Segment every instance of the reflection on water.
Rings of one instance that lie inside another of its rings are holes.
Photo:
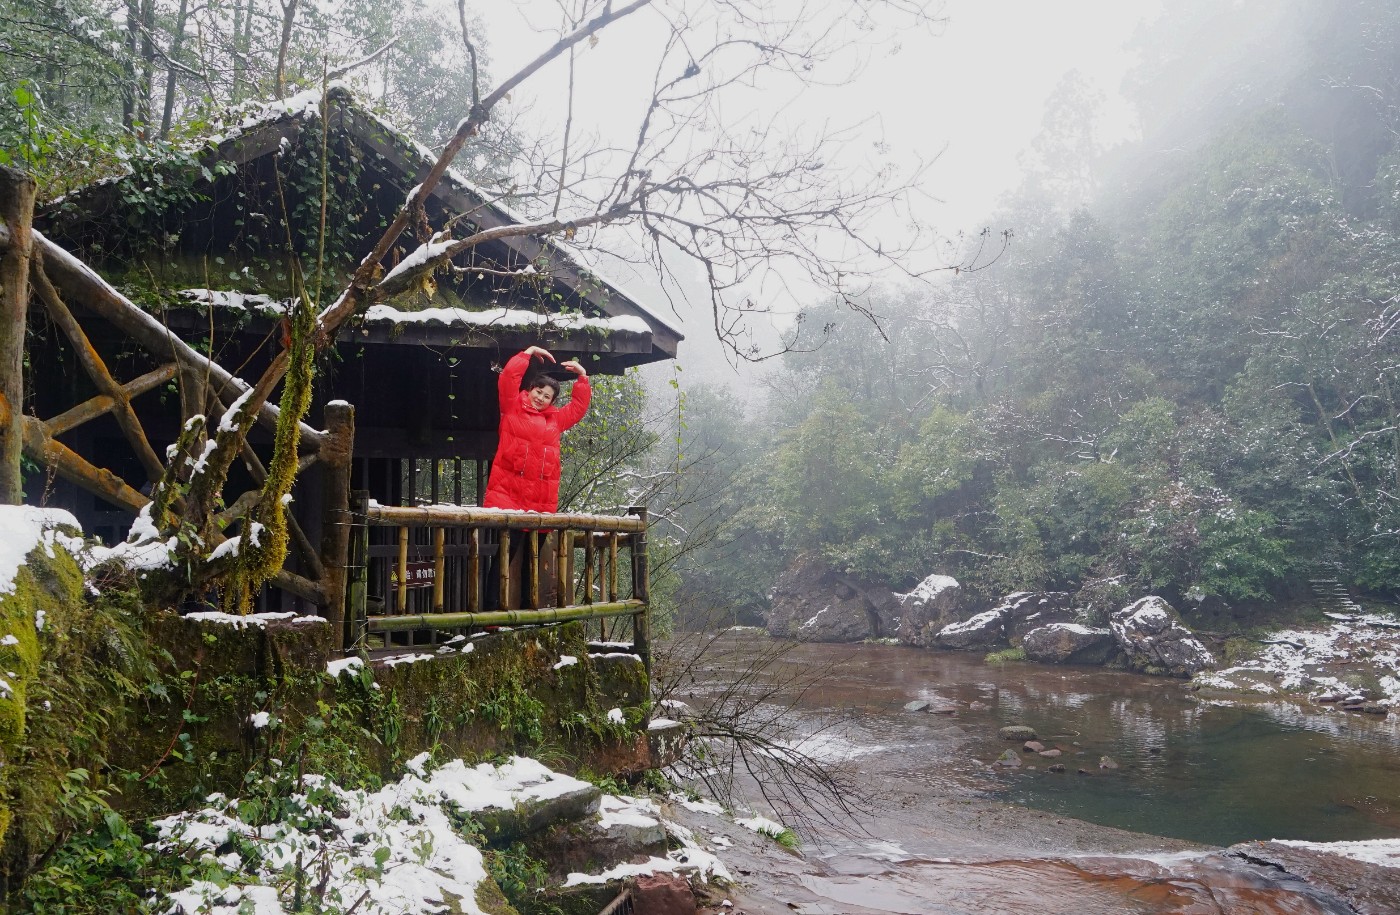
[[[801,683],[767,703],[813,738],[795,745],[828,762],[843,764],[872,798],[857,818],[870,835],[857,838],[816,827],[803,837],[811,868],[768,880],[792,889],[779,907],[755,910],[813,915],[998,915],[1024,912],[1111,915],[1328,915],[1355,911],[1328,890],[1315,888],[1283,872],[1221,853],[1099,855],[1108,845],[1092,835],[1077,846],[1095,854],[1074,854],[1075,820],[1211,845],[1275,838],[1333,840],[1400,837],[1400,732],[1395,721],[1307,710],[1277,700],[1241,706],[1200,700],[1180,682],[1110,671],[1015,664],[988,666],[976,655],[886,646],[805,645],[784,656],[774,682]],[[1020,752],[1023,767],[1010,771],[989,765],[1009,746],[996,732],[1008,723],[1032,726],[1044,744],[1064,751],[1057,760]],[[690,693],[698,700],[722,693],[744,667],[744,658],[730,656],[698,671]],[[971,795],[989,796],[1052,814],[982,804],[965,819],[939,820]],[[1118,838],[1115,848],[1148,848],[1154,841],[1144,837],[1140,846]],[[930,703],[929,711],[905,711],[913,699]],[[1099,768],[1102,757],[1113,759],[1118,768]]]
[[[1268,701],[1241,706],[1200,700],[1180,681],[1091,668],[1064,668],[1022,663],[986,665],[978,655],[877,645],[839,646],[813,644],[798,647],[781,663],[803,669],[826,669],[818,685],[802,694],[798,706],[825,725],[835,713],[852,713],[843,731],[822,730],[818,756],[836,759],[844,740],[868,784],[885,780],[903,787],[952,778],[1021,805],[1123,829],[1221,846],[1254,839],[1289,838],[1325,841],[1400,837],[1400,731],[1395,720],[1303,709],[1290,702]],[[1011,744],[997,740],[996,729],[1007,724],[1026,724],[1064,754],[1056,761],[1022,753],[1023,767],[1010,772],[986,766]],[[956,706],[956,716],[902,710],[912,699]],[[1117,770],[1099,768],[1105,755],[1118,764]],[[1048,771],[1052,762],[1065,765],[1063,774]]]

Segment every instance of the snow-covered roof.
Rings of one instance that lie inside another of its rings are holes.
[[[554,278],[566,284],[611,316],[633,315],[640,318],[653,330],[661,330],[678,342],[684,336],[677,326],[646,309],[637,298],[626,291],[620,283],[604,275],[590,256],[561,238],[525,236],[500,240],[532,262],[542,252],[551,263]],[[343,84],[332,84],[326,95],[329,104],[338,106],[340,111],[353,116],[345,124],[382,153],[382,138],[388,139],[424,173],[437,161],[438,154],[355,102],[349,90]],[[318,118],[323,98],[319,90],[309,90],[282,100],[248,104],[239,109],[237,123],[225,129],[214,141],[223,149],[249,133],[292,119]],[[468,197],[474,221],[483,228],[530,222],[531,218],[503,201],[504,193],[491,191],[474,182],[455,169],[449,168],[433,194],[448,203],[453,191]],[[579,288],[587,281],[600,283],[607,294],[596,297]],[[431,242],[413,254],[427,256]]]

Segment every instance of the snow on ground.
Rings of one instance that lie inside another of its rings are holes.
[[[1274,633],[1256,658],[1229,669],[1198,675],[1195,682],[1201,686],[1266,694],[1299,693],[1315,698],[1329,696],[1345,698],[1357,694],[1355,678],[1369,669],[1374,672],[1382,694],[1370,698],[1393,709],[1400,709],[1400,631],[1395,620],[1372,614],[1337,620],[1325,628],[1314,630],[1290,629]]]
[[[735,823],[756,832],[762,833],[776,838],[786,832],[786,827],[778,822],[762,816],[755,816],[748,818],[736,818]]]
[[[283,915],[291,910],[300,870],[306,882],[326,888],[323,902],[364,915],[407,915],[447,911],[454,898],[462,913],[482,914],[475,901],[477,885],[487,877],[483,856],[454,826],[461,813],[516,806],[577,790],[586,783],[551,771],[533,759],[515,757],[499,765],[485,764],[469,767],[458,759],[431,770],[426,753],[411,761],[406,777],[375,792],[345,790],[320,776],[306,776],[289,802],[294,814],[275,824],[248,823],[239,815],[253,809],[239,800],[213,794],[202,809],[156,821],[158,835],[151,847],[167,853],[183,855],[208,865],[210,877],[168,894],[164,915]],[[649,799],[604,796],[599,806],[603,825],[664,826],[679,848],[639,864],[623,864],[597,875],[570,873],[566,885],[595,884],[640,874],[686,872],[703,879],[733,880],[721,861],[697,842],[691,829],[661,819],[657,805]],[[690,807],[722,815],[720,806],[707,802]],[[763,819],[778,832],[783,826]]]

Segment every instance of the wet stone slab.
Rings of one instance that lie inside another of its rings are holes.
[[[1400,911],[1400,869],[1380,866],[1319,850],[1269,841],[1245,843],[1231,847],[1228,852],[1231,856],[1277,868],[1338,896],[1360,915],[1392,915]]]

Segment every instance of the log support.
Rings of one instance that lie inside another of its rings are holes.
[[[350,543],[353,520],[350,503],[350,481],[354,434],[354,407],[342,401],[334,401],[326,405],[325,413],[327,432],[319,456],[323,464],[323,495],[324,513],[319,575],[326,597],[326,615],[338,644],[348,646],[352,637],[346,630],[346,594],[350,556]]]
[[[24,451],[24,431],[22,423],[24,403],[23,358],[29,290],[30,262],[33,242],[32,217],[37,188],[32,177],[10,167],[0,165],[0,218],[6,227],[8,243],[0,257],[0,420],[0,504],[19,504],[23,495],[21,457]]]

